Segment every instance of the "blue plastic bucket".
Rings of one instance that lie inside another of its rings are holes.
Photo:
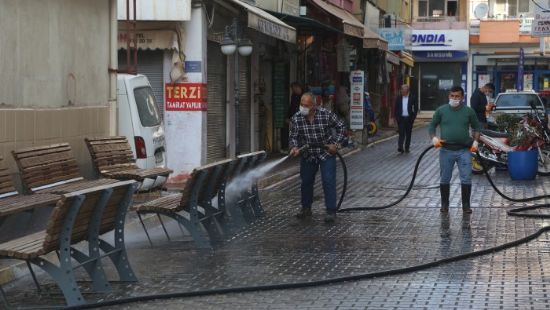
[[[508,170],[510,177],[514,180],[531,180],[535,179],[537,173],[538,167],[538,150],[534,149],[529,151],[514,151],[508,153]]]

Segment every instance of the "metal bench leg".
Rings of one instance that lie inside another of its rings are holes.
[[[141,216],[140,212],[136,212],[143,228],[148,240],[151,247],[153,246],[151,239],[148,233],[148,231],[145,225]]]
[[[0,285],[0,296],[2,300],[2,304],[5,309],[8,310],[10,309],[10,307],[8,303],[6,295],[2,287]]]
[[[115,235],[115,247],[100,238],[99,242],[100,248],[106,253],[111,260],[117,270],[119,277],[120,281],[127,282],[137,282],[138,280],[130,265],[125,247],[123,240],[121,245]]]
[[[231,221],[233,221],[238,227],[242,227],[246,225],[246,221],[244,217],[243,213],[239,208],[237,203],[227,204],[226,205],[225,187],[225,183],[221,188],[218,194],[218,204],[221,209],[225,210],[225,213],[229,215]]]
[[[88,255],[72,247],[71,256],[83,266],[93,283],[93,290],[99,292],[107,292],[111,290],[110,284],[109,284],[101,262],[101,254],[100,254],[98,241],[103,214],[108,202],[111,197],[113,192],[112,188],[102,190],[100,197],[96,203],[91,216],[88,231]]]
[[[157,213],[157,216],[161,225],[166,236],[168,241],[172,241],[171,240],[168,233],[163,221],[160,215],[160,214]]]
[[[41,287],[32,268],[32,266],[29,261],[26,261],[27,266],[30,272],[34,283],[38,292],[41,292]]]
[[[211,248],[210,242],[209,242],[208,238],[204,235],[203,230],[205,230],[203,225],[199,222],[194,223],[190,220],[179,214],[174,214],[174,219],[181,223],[191,235],[196,244],[200,248]]]
[[[92,286],[94,291],[99,292],[107,292],[111,291],[111,287],[107,279],[103,268],[99,259],[99,257],[95,258],[90,257],[82,252],[78,250],[73,247],[71,250],[71,256],[84,267],[89,276],[92,281]]]
[[[115,217],[114,234],[114,247],[103,240],[99,238],[99,246],[109,257],[115,266],[119,275],[120,281],[131,282],[136,282],[137,278],[130,265],[125,247],[124,234],[124,227],[125,219],[128,208],[132,201],[132,197],[137,187],[135,183],[129,186],[122,201],[117,208]]]
[[[255,214],[259,217],[263,215],[264,213],[263,207],[262,207],[259,195],[258,189],[256,184],[254,185],[253,186],[251,191],[252,199],[251,203]]]
[[[86,302],[81,294],[76,281],[70,261],[70,255],[68,254],[61,254],[62,259],[59,267],[44,259],[37,257],[30,262],[38,266],[50,275],[61,289],[68,305],[69,306],[75,306],[85,304]]]

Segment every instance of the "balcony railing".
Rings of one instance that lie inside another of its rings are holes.
[[[412,25],[414,29],[467,29],[467,24],[465,20],[461,20],[460,16],[428,16],[424,17],[414,17]]]

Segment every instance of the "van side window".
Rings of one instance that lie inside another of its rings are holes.
[[[157,106],[155,100],[152,88],[148,87],[143,87],[134,89],[134,95],[138,110],[139,116],[142,126],[146,127],[150,127],[157,126],[161,124],[160,114]]]

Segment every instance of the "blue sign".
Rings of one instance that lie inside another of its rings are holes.
[[[451,46],[448,44],[446,44],[446,39],[445,34],[413,34],[411,37],[411,42],[416,45],[419,46]]]
[[[185,61],[185,72],[202,72],[201,70],[201,66],[202,62],[200,61]]]
[[[352,78],[352,82],[362,82],[362,77],[358,76],[360,77],[355,76],[353,77]]]
[[[413,54],[415,61],[450,61],[448,60],[457,61],[467,61],[468,57],[468,53],[464,51],[414,51]]]
[[[388,49],[393,51],[397,51],[406,49],[405,34],[403,30],[396,29],[392,28],[382,28],[378,30],[379,36],[381,37],[388,42]]]

